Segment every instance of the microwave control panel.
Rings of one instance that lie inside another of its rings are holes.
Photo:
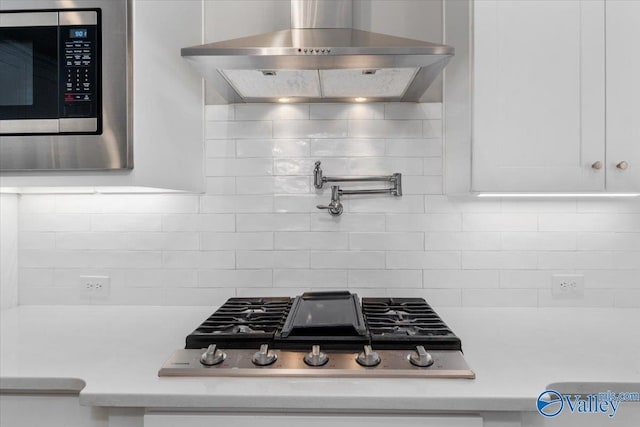
[[[60,118],[99,118],[100,87],[98,71],[100,67],[99,33],[97,25],[75,25],[73,26],[59,26],[60,54],[60,89],[61,95]]]

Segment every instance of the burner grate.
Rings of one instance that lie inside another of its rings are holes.
[[[370,331],[371,341],[374,348],[411,348],[421,344],[433,350],[461,350],[461,343],[459,339],[424,299],[418,298],[362,298],[363,313]]]
[[[237,348],[257,348],[261,344],[271,342],[275,334],[283,325],[291,306],[291,298],[285,298],[275,297],[271,298],[231,298],[187,337],[185,348],[190,349],[206,348],[210,344],[216,344],[222,347]]]

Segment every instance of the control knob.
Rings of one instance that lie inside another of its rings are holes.
[[[211,366],[219,364],[223,362],[226,358],[226,354],[217,348],[216,344],[211,344],[202,354],[200,358],[200,363],[206,366]]]
[[[273,364],[277,359],[277,355],[272,351],[268,349],[268,344],[262,344],[259,351],[255,352],[252,358],[253,363],[258,366],[267,366]]]
[[[433,364],[434,360],[432,356],[425,350],[424,346],[420,345],[416,347],[416,351],[411,353],[409,356],[410,363],[416,366],[421,367],[427,367]]]
[[[359,353],[357,357],[356,356],[356,361],[361,365],[365,367],[372,367],[376,366],[380,363],[381,359],[377,352],[373,351],[371,345],[364,345],[364,351]]]
[[[311,352],[307,353],[304,357],[304,361],[307,365],[315,367],[322,366],[326,364],[329,359],[325,352],[320,351],[320,345],[313,345]]]

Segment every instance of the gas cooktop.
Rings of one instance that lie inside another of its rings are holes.
[[[360,298],[355,294],[342,291],[306,293],[297,297],[231,298],[187,337],[185,349],[176,351],[159,372],[159,376],[289,376],[374,377],[431,377],[476,378],[462,356],[461,341],[423,298]]]

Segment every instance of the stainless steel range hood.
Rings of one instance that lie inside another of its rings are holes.
[[[292,29],[184,48],[181,55],[192,62],[227,102],[326,102],[389,101],[419,102],[429,86],[441,72],[455,51],[449,46],[352,29],[352,0],[291,0]]]

